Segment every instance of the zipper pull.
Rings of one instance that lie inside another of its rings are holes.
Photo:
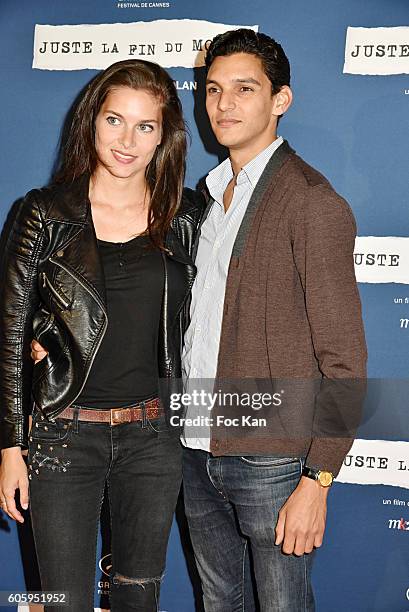
[[[42,272],[42,276],[43,282],[42,284],[43,288],[46,288],[46,277],[45,272]]]

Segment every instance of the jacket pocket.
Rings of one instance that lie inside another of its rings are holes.
[[[33,329],[34,339],[41,343],[40,341],[41,337],[49,331],[53,324],[54,320],[54,314],[46,311],[47,310],[40,309],[35,315],[33,321]]]
[[[42,286],[48,289],[52,297],[59,307],[64,310],[68,309],[72,303],[68,299],[62,292],[61,290],[57,290],[51,282],[47,276],[45,272],[41,272]]]
[[[32,389],[33,391],[45,377],[49,377],[59,364],[66,357],[66,353],[69,342],[67,334],[60,324],[59,326],[56,316],[52,313],[42,318],[44,311],[40,310],[34,317],[34,337],[43,347],[47,351],[47,355],[40,361],[34,364],[32,383]]]

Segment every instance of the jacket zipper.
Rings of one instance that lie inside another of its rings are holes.
[[[55,314],[51,313],[45,326],[43,330],[40,331],[40,334],[38,334],[36,339],[37,339],[38,343],[42,335],[50,329],[53,323],[54,319],[54,315]]]
[[[42,271],[43,285],[44,288],[48,287],[48,288],[56,300],[62,305],[64,309],[68,309],[69,305],[70,307],[70,302],[67,301],[55,288],[49,280],[44,271],[43,273]]]
[[[104,325],[103,330],[88,366],[84,380],[83,384],[80,389],[78,393],[70,402],[72,405],[80,395],[82,391],[85,386],[88,376],[101,344],[103,339],[105,335],[108,324],[108,318],[105,306],[97,294],[88,287],[86,286],[84,282],[74,274],[65,266],[60,262],[51,258],[48,260],[63,269],[87,291],[95,300],[101,308],[103,312],[105,317],[105,321]],[[57,410],[59,411],[50,414],[50,419],[57,417],[61,410]]]

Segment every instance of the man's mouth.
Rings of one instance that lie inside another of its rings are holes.
[[[235,119],[229,118],[221,118],[223,119],[218,119],[216,122],[219,127],[223,128],[227,128],[232,127],[240,123],[240,121]]]

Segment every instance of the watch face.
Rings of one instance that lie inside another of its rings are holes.
[[[332,485],[333,477],[331,473],[332,472],[321,471],[319,473],[318,479],[321,485],[325,487]]]

